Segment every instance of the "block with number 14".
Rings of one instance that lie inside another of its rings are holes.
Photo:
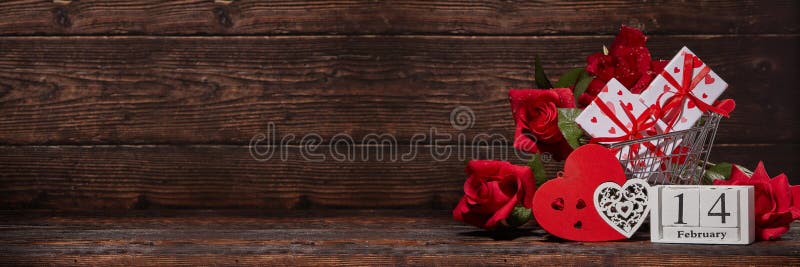
[[[651,242],[672,243],[723,244],[751,244],[754,240],[754,190],[752,186],[653,186],[650,198],[651,214]]]

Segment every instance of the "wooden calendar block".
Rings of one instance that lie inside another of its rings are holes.
[[[651,219],[651,242],[670,243],[723,244],[750,244],[755,240],[754,217],[754,190],[752,186],[682,186],[663,185],[651,187],[650,193]]]
[[[722,188],[710,187],[701,189],[700,194],[700,225],[707,227],[737,227],[739,222],[738,217],[738,202],[739,190],[728,188]]]
[[[662,210],[661,223],[666,226],[699,226],[699,209],[697,205],[699,202],[700,188],[668,188],[662,191],[662,206],[670,206],[666,203],[676,202],[672,205],[676,208],[666,209]]]

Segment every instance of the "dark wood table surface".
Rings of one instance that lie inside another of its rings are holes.
[[[229,211],[201,210],[183,211],[164,211],[83,214],[56,212],[31,212],[7,211],[0,213],[0,262],[10,265],[171,265],[437,265],[443,266],[496,264],[509,265],[684,265],[720,266],[743,265],[773,265],[800,266],[800,222],[780,240],[749,245],[706,245],[658,244],[649,242],[646,224],[631,241],[593,243],[569,242],[553,238],[534,225],[527,225],[517,231],[497,235],[451,220],[449,211],[383,210]]]

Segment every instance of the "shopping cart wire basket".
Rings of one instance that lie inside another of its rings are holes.
[[[634,140],[615,143],[606,145],[609,149],[620,150],[627,149],[631,151],[635,147],[639,147],[649,142],[660,149],[659,153],[649,152],[634,156],[618,154],[620,162],[623,166],[628,179],[638,178],[647,179],[650,184],[666,184],[697,185],[701,184],[711,148],[713,144],[717,129],[722,116],[715,113],[704,115],[692,128],[685,130],[656,135]]]

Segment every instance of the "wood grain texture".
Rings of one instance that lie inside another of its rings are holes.
[[[492,236],[484,231],[452,220],[449,211],[385,210],[328,211],[320,210],[286,212],[280,211],[258,210],[254,211],[166,211],[90,214],[79,215],[43,212],[3,212],[0,218],[3,227],[0,233],[0,261],[12,265],[22,264],[29,265],[49,264],[68,265],[96,264],[107,265],[259,265],[268,264],[291,265],[476,265],[486,264],[521,265],[537,264],[582,265],[693,265],[724,266],[746,264],[790,266],[800,264],[800,231],[794,229],[785,234],[780,241],[760,242],[747,246],[718,246],[650,243],[647,231],[642,231],[627,242],[589,243],[567,242],[551,237],[532,223],[506,235]]]
[[[472,157],[459,157],[455,152],[451,158],[439,161],[432,157],[429,147],[421,147],[413,160],[402,160],[410,151],[407,145],[399,148],[396,161],[392,161],[392,151],[381,147],[358,147],[353,160],[338,161],[333,159],[330,147],[320,147],[318,151],[326,158],[321,162],[308,161],[322,159],[301,151],[298,146],[286,147],[267,161],[255,160],[246,146],[130,146],[38,147],[0,147],[0,187],[2,208],[43,208],[84,210],[101,209],[192,208],[262,208],[299,209],[315,207],[396,207],[451,208],[461,197],[464,179],[464,160]],[[552,174],[560,167],[556,164],[549,166]],[[512,154],[506,159],[515,159]],[[519,165],[524,160],[515,160]],[[285,152],[285,161],[281,158]]]
[[[568,69],[585,65],[585,56],[600,51],[600,47],[611,42],[611,37],[553,37],[337,36],[290,37],[0,37],[0,144],[15,145],[44,144],[247,144],[255,134],[267,132],[268,122],[276,122],[277,135],[317,133],[327,139],[339,133],[346,133],[358,140],[371,133],[394,135],[399,142],[406,142],[416,134],[429,134],[432,127],[449,134],[465,133],[469,139],[480,134],[500,134],[511,140],[514,128],[507,99],[508,89],[531,87],[533,55],[540,54],[547,70],[554,77]],[[731,118],[723,120],[716,143],[798,143],[798,117],[797,62],[797,37],[788,36],[670,36],[652,38],[649,45],[657,58],[670,58],[682,45],[688,45],[732,85],[724,96],[736,99],[738,106]],[[463,131],[454,130],[449,120],[452,109],[462,105],[472,108],[475,115],[475,126]]]
[[[280,158],[281,152],[277,152],[270,160],[256,161],[245,146],[15,146],[0,148],[0,209],[117,210],[172,208],[178,209],[235,208],[302,209],[315,208],[452,208],[463,194],[464,160],[474,156],[459,157],[455,150],[450,158],[439,161],[431,155],[429,146],[419,147],[413,160],[403,161],[401,156],[412,151],[405,146],[399,148],[397,161],[391,161],[391,150],[362,146],[356,151],[354,160],[339,161],[333,160],[330,147],[321,147],[316,151],[326,155],[326,161],[309,163],[306,158],[318,159],[294,146],[285,148],[286,160]],[[712,150],[712,159],[734,161],[752,168],[756,159],[765,159],[767,168],[773,176],[785,171],[793,184],[798,184],[796,145],[778,146],[721,146]],[[474,158],[507,159],[516,164],[525,164],[524,160],[516,158],[509,146],[505,153],[495,146],[491,157],[484,148]],[[546,165],[548,176],[553,176],[562,168],[561,163],[553,162]]]
[[[271,35],[304,34],[450,34],[489,35],[614,34],[620,24],[634,25],[651,33],[666,34],[674,33],[687,34],[798,33],[797,6],[795,1],[772,1],[768,4],[755,1],[700,1],[682,2],[660,1],[591,1],[571,2],[547,1],[284,1],[236,0],[229,4],[217,4],[210,0],[157,1],[153,0],[98,0],[64,1],[69,4],[60,4],[49,1],[0,1],[0,17],[11,18],[0,21],[0,35],[107,35],[130,34],[165,35],[241,35],[264,34]]]
[[[788,177],[791,184],[796,185],[800,185],[800,156],[800,145],[796,144],[776,144],[735,145],[719,144],[712,148],[709,160],[712,162],[728,162],[738,164],[751,170],[755,169],[759,161],[763,161],[766,169],[772,178],[782,173],[785,173]]]

